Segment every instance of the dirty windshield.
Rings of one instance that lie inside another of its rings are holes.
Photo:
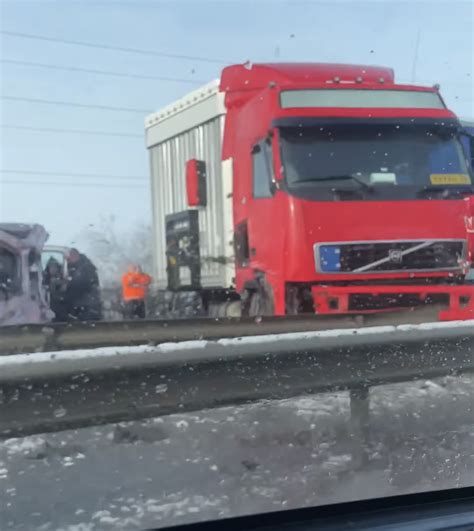
[[[474,258],[474,5],[468,0],[405,2],[246,0],[0,0],[1,121],[0,125],[0,529],[79,530],[146,529],[217,520],[225,527],[229,518],[473,486]]]
[[[436,185],[442,193],[447,188],[468,187],[467,192],[472,193],[471,178],[466,158],[459,135],[450,126],[377,123],[372,123],[356,124],[305,126],[303,122],[299,127],[283,128],[280,133],[284,173],[289,187],[303,185],[332,187],[341,185],[341,181],[347,181],[351,184],[372,192],[376,191],[394,194],[400,193],[413,198],[428,186]]]

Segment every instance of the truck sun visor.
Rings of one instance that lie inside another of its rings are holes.
[[[333,107],[352,108],[415,108],[444,109],[445,107],[438,93],[426,91],[393,90],[383,89],[375,90],[365,89],[320,89],[286,90],[280,93],[281,108]]]

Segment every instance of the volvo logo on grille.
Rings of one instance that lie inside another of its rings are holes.
[[[403,262],[403,257],[402,250],[398,249],[389,249],[388,254],[389,263],[400,264]]]

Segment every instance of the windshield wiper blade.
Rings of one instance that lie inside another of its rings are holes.
[[[336,181],[344,180],[348,181],[351,180],[355,182],[359,185],[366,190],[373,191],[373,187],[367,183],[355,176],[350,174],[345,174],[341,175],[335,175],[313,178],[303,179],[296,181],[297,183],[306,182],[313,182]]]

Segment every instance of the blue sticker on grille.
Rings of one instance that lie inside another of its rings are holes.
[[[339,246],[331,245],[323,245],[319,247],[319,254],[321,269],[324,272],[336,272],[340,271],[341,267],[340,255],[341,255]]]

